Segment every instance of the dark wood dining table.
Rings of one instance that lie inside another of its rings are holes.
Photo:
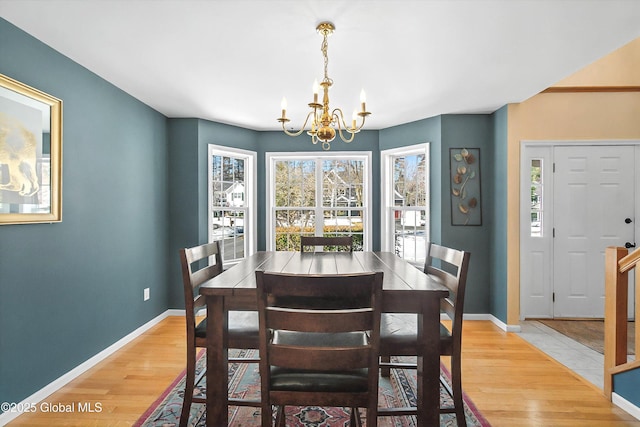
[[[420,343],[417,361],[417,426],[439,426],[439,386],[440,364],[439,338],[440,300],[448,295],[448,289],[409,263],[390,252],[319,252],[313,253],[262,251],[254,254],[202,285],[199,291],[206,299],[207,309],[207,368],[206,383],[207,391],[206,416],[207,426],[219,427],[228,425],[228,359],[227,336],[228,310],[257,310],[257,300],[255,271],[259,269],[265,271],[298,274],[344,274],[371,271],[384,271],[382,312],[418,313],[418,338]]]

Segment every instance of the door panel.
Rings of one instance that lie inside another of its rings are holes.
[[[554,317],[588,317],[600,318],[604,316],[604,249],[608,246],[624,246],[625,242],[634,242],[634,225],[625,223],[625,217],[634,218],[634,148],[629,146],[559,146],[554,148],[554,227],[553,252],[554,256],[553,285],[555,294]]]

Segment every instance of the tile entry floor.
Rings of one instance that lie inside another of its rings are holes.
[[[603,388],[603,378],[604,356],[586,346],[575,341],[537,321],[533,320],[528,320],[520,322],[521,330],[518,335],[548,355],[575,372],[601,389]],[[635,356],[629,355],[628,359],[633,360]]]

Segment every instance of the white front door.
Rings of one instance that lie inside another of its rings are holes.
[[[640,163],[640,147],[639,143],[623,145],[580,145],[576,143],[548,142],[524,142],[521,149],[520,258],[520,318],[602,318],[604,314],[604,251],[607,246],[623,246],[627,243],[635,245],[635,233],[640,231],[634,213],[640,210],[640,188],[635,187],[635,165]],[[634,288],[632,284],[629,288],[629,317],[634,317]],[[629,276],[630,284],[634,283],[633,272]]]
[[[553,317],[590,318],[604,318],[604,251],[607,246],[624,246],[627,242],[635,244],[634,229],[635,190],[634,183],[635,158],[633,146],[557,146],[553,151],[555,169],[553,184],[553,226],[554,230],[553,247],[553,287],[555,296]]]

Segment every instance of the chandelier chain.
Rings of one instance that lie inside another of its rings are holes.
[[[327,37],[328,39],[328,33],[325,31],[323,34],[323,41],[321,46],[321,50],[324,58],[324,81],[332,84],[334,82],[328,76],[328,42]]]

